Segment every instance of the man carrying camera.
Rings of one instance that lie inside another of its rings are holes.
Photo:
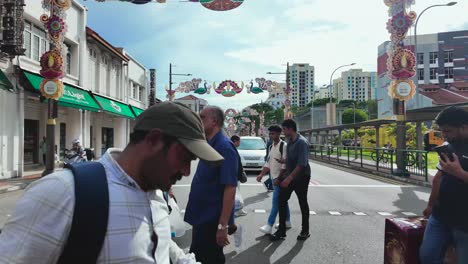
[[[438,167],[439,171],[434,179],[434,183],[429,205],[425,211],[425,215],[430,215],[426,228],[422,245],[420,251],[421,264],[434,263],[443,263],[446,249],[451,245],[455,246],[457,263],[468,263],[468,112],[461,108],[455,107],[451,107],[442,111],[437,117],[435,121],[439,127],[444,137],[449,144],[438,148],[440,158]]]

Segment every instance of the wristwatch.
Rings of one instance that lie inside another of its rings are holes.
[[[228,229],[229,226],[228,225],[224,226],[222,224],[218,224],[218,225],[217,229],[220,230],[224,230]]]

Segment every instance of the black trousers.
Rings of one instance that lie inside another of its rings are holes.
[[[284,188],[281,187],[279,193],[279,226],[278,231],[284,233],[286,232],[286,209],[287,203],[290,198],[293,191],[296,193],[299,203],[301,211],[302,217],[302,232],[309,232],[309,207],[307,199],[308,187],[310,179],[310,176],[301,176],[301,178],[292,182],[288,187]]]
[[[192,242],[190,252],[194,253],[197,261],[206,264],[225,264],[225,258],[223,250],[223,247],[218,246],[217,241],[216,243],[217,224],[212,223],[210,224],[205,224],[193,226],[192,237]]]
[[[46,154],[41,155],[43,156],[43,164],[46,165]]]

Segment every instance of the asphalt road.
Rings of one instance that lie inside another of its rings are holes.
[[[310,217],[311,237],[304,242],[297,242],[296,237],[300,230],[301,219],[299,205],[294,194],[290,200],[291,216],[293,228],[288,231],[285,241],[272,242],[257,229],[265,224],[271,207],[271,193],[267,193],[262,185],[255,181],[256,173],[250,173],[247,184],[241,184],[241,191],[248,215],[236,218],[236,222],[244,228],[242,245],[237,249],[232,242],[225,250],[227,263],[279,264],[288,263],[327,263],[347,263],[366,264],[383,263],[384,223],[386,217],[402,217],[413,215],[420,215],[426,204],[430,193],[430,189],[391,181],[383,181],[371,175],[359,175],[354,172],[348,172],[318,163],[311,163],[312,169],[312,179],[309,187],[308,198],[311,213]],[[4,224],[11,212],[15,202],[21,195],[23,190],[0,194],[0,228]],[[174,186],[174,192],[178,200],[179,205],[182,210],[186,207],[192,176],[185,178]],[[191,233],[189,229],[183,237],[176,238],[176,242],[184,249],[190,246]],[[193,163],[192,175],[195,171],[196,163]]]

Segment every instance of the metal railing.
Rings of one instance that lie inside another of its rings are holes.
[[[402,157],[406,175],[422,176],[427,183],[428,179],[428,151],[405,149],[371,148],[352,146],[342,146],[328,145],[310,144],[310,157],[313,159],[325,161],[341,165],[345,165],[353,167],[363,168],[394,175],[397,170],[397,152],[404,152]]]

